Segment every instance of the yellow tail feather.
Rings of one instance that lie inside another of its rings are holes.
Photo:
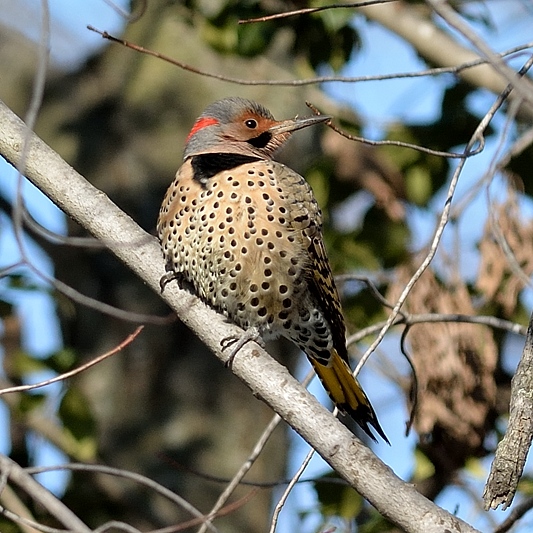
[[[350,415],[373,440],[376,441],[375,437],[371,432],[367,424],[370,424],[386,442],[390,444],[380,425],[376,415],[372,407],[368,398],[358,382],[354,377],[348,364],[339,355],[336,350],[332,351],[331,362],[330,366],[323,365],[313,358],[309,358],[324,387],[335,404],[340,410]]]

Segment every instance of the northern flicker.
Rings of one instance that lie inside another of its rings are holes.
[[[336,406],[353,418],[372,439],[376,440],[370,429],[369,424],[388,442],[369,400],[350,370],[345,337],[345,327],[338,295],[322,238],[322,215],[311,189],[304,178],[286,166],[273,160],[273,153],[286,141],[293,131],[326,121],[329,117],[318,116],[277,121],[267,109],[252,101],[240,98],[226,98],[209,105],[194,124],[187,138],[183,162],[166,194],[159,214],[157,229],[168,271],[161,284],[173,278],[189,283],[201,298],[246,331],[259,334],[263,340],[284,336],[304,351]]]

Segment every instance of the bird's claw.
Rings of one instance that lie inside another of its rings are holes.
[[[243,346],[249,342],[255,342],[264,348],[265,344],[259,332],[256,328],[250,328],[241,335],[233,335],[223,338],[220,342],[222,350],[224,351],[231,347],[231,350],[225,363],[225,366],[229,368],[233,363],[234,358]]]
[[[167,284],[174,280],[176,280],[181,287],[180,283],[182,278],[182,273],[176,272],[172,270],[171,271],[167,271],[160,279],[160,288],[161,294],[162,294]]]

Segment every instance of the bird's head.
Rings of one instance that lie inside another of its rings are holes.
[[[194,124],[187,138],[184,155],[184,159],[197,155],[209,153],[234,153],[253,156],[263,159],[271,159],[274,152],[288,139],[292,132],[315,124],[327,121],[330,117],[323,115],[304,118],[297,118],[280,121],[276,121],[270,112],[263,106],[250,100],[236,97],[230,97],[215,102],[207,107]]]

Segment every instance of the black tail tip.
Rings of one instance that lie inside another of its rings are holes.
[[[374,411],[371,407],[360,404],[356,410],[346,406],[341,407],[341,410],[352,418],[374,442],[378,443],[379,442],[369,426],[371,426],[386,443],[390,446],[391,444],[381,426]]]
[[[380,425],[376,417],[376,419],[364,420],[365,421],[357,420],[356,421],[359,425],[364,431],[374,442],[378,443],[379,441],[372,432],[369,426],[369,423],[383,440],[390,446],[391,444],[383,430]]]

